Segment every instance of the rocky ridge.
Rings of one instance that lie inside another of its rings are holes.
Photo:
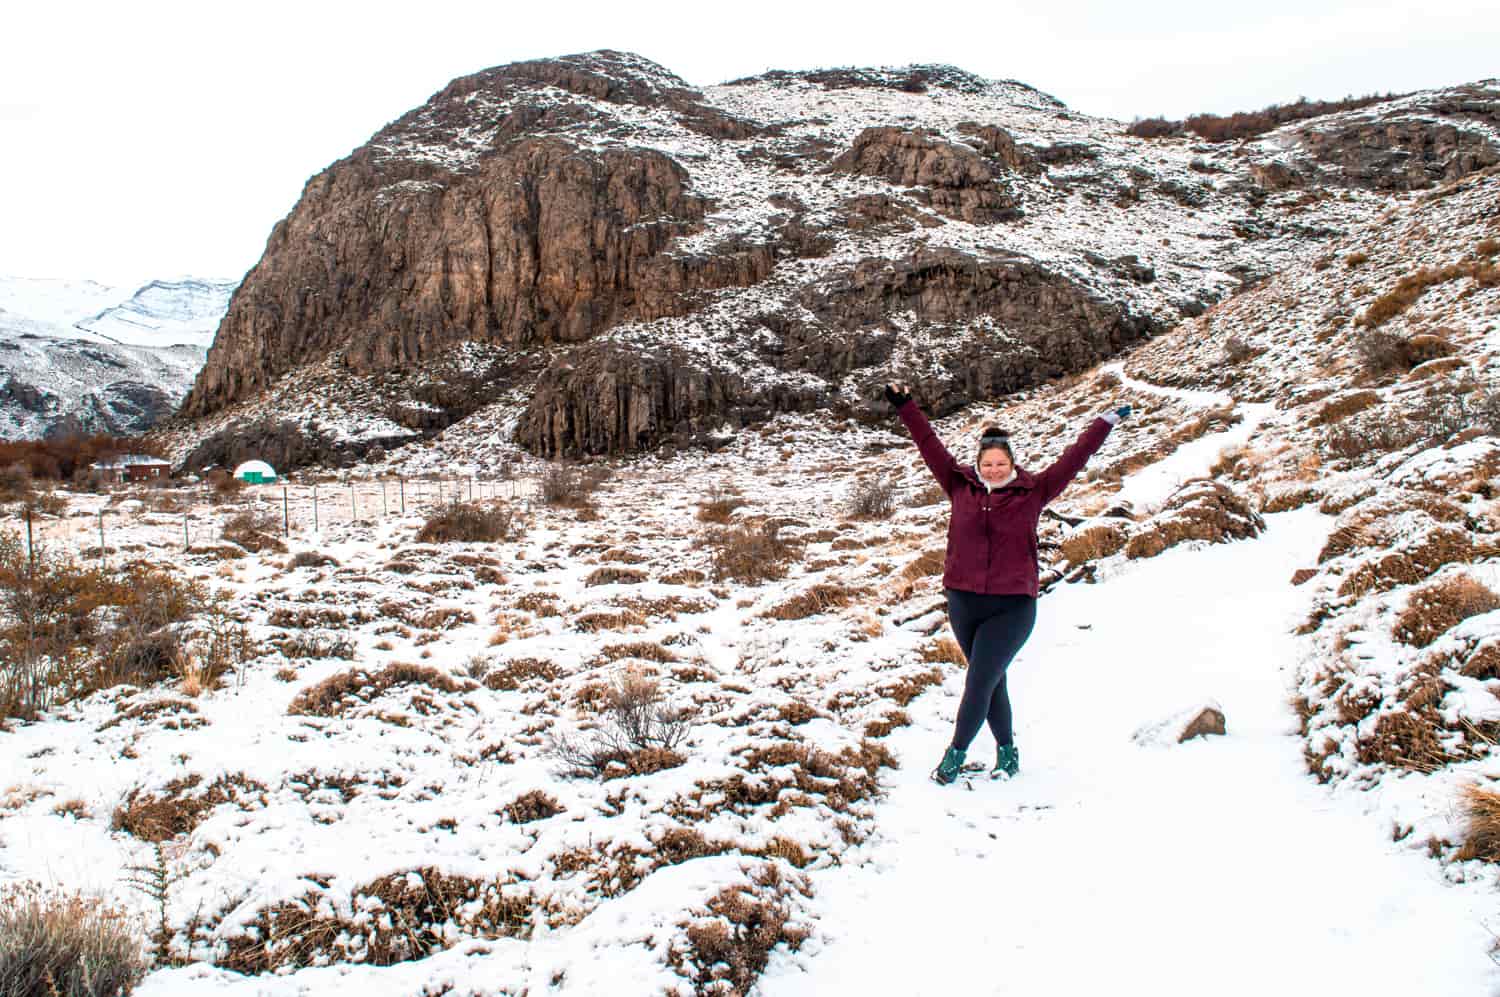
[[[1265,278],[1377,215],[1409,189],[1481,169],[1497,155],[1494,83],[1413,95],[1288,126],[1254,141],[1232,145],[1131,138],[1119,123],[1080,115],[1023,84],[984,80],[947,66],[770,74],[698,90],[640,57],[607,51],[494,68],[456,81],[313,179],[237,293],[183,413],[199,421],[173,435],[181,456],[213,433],[253,440],[243,429],[272,415],[283,437],[305,431],[313,412],[301,389],[311,378],[327,386],[316,418],[363,428],[386,419],[401,429],[375,436],[382,451],[473,417],[506,428],[517,450],[544,457],[641,451],[666,443],[702,443],[780,412],[872,413],[880,382],[898,374],[919,383],[940,414],[1090,366]],[[458,345],[508,373],[479,393],[440,387],[452,404],[423,402],[421,418],[401,417],[400,383],[450,363],[439,359]],[[363,460],[375,443],[313,448],[323,463]]]

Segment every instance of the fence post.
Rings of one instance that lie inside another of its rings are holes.
[[[352,479],[350,484],[351,494],[351,523],[357,522],[357,508],[355,486]]]
[[[184,532],[184,553],[188,552],[190,549],[189,514],[185,509],[183,522]]]
[[[389,514],[388,511],[387,486],[388,483],[386,479],[381,479],[382,493],[382,518],[387,518]]]
[[[27,539],[27,544],[29,563],[29,570],[34,576],[35,564],[35,554],[33,534],[33,525],[32,521],[33,511],[32,506],[28,503],[25,508]]]
[[[289,513],[288,488],[284,483],[283,488],[283,507],[284,529],[284,537],[289,537]]]
[[[314,523],[314,534],[319,532],[317,485],[313,484],[313,501]]]
[[[105,556],[105,542],[104,519],[104,510],[102,505],[99,512],[100,558],[102,562]]]
[[[400,502],[401,512],[403,516],[406,514],[406,508],[404,492],[404,475],[398,478],[400,489]]]

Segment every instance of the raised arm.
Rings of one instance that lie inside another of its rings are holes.
[[[908,398],[898,408],[898,414],[909,430],[925,463],[945,493],[951,496],[955,477],[961,474],[958,463],[934,432],[927,419],[914,400]]]
[[[1094,419],[1074,443],[1070,445],[1056,461],[1036,476],[1043,506],[1049,503],[1059,495],[1082,469],[1088,460],[1100,447],[1114,425],[1129,414],[1129,406],[1117,409]]]

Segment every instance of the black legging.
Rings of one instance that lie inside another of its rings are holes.
[[[952,746],[966,751],[986,717],[998,745],[1010,745],[1013,740],[1011,707],[1007,689],[1006,672],[1011,661],[1030,635],[1036,619],[1036,599],[1026,595],[985,595],[948,588],[946,592],[951,627],[968,663],[965,690],[959,707]]]

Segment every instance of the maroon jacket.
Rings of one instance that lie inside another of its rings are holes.
[[[942,586],[982,594],[1015,594],[1038,596],[1038,549],[1037,528],[1042,508],[1060,494],[1102,444],[1113,426],[1104,418],[1096,418],[1053,464],[1035,475],[1017,466],[1015,479],[1005,487],[987,491],[973,467],[960,464],[944,446],[915,402],[910,400],[898,409],[929,469],[952,502]]]

